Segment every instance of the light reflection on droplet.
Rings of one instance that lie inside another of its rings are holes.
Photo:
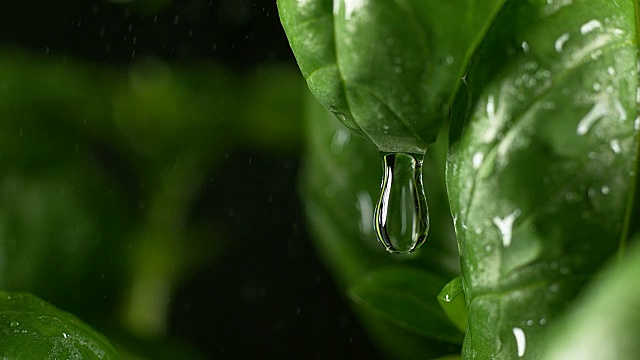
[[[402,153],[383,154],[384,177],[381,187],[381,195],[375,211],[375,226],[378,239],[383,245],[387,251],[394,253],[408,253],[413,251],[425,241],[429,228],[428,210],[422,180],[422,160],[421,156]]]

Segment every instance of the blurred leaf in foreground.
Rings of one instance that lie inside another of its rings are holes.
[[[636,360],[640,352],[640,344],[638,340],[640,332],[640,288],[637,283],[640,276],[640,244],[636,236],[632,248],[622,262],[611,263],[581,295],[554,329],[546,335],[547,344],[542,359],[616,360]]]
[[[6,359],[24,360],[45,359],[100,359],[104,360],[121,359],[119,354],[107,339],[70,313],[62,311],[34,296],[26,293],[0,292],[0,354]]]

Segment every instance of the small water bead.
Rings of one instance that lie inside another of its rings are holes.
[[[404,153],[388,153],[383,155],[384,178],[382,182],[380,198],[376,208],[374,221],[378,239],[388,252],[405,254],[411,252],[421,245],[426,239],[429,228],[429,221],[427,204],[422,179],[422,156]]]
[[[505,247],[509,247],[511,243],[512,237],[513,225],[516,219],[520,216],[521,212],[520,209],[515,209],[512,213],[508,215],[503,218],[497,216],[493,218],[493,223],[498,229],[501,235],[504,248]]]
[[[515,338],[516,342],[518,357],[523,357],[525,353],[526,347],[526,337],[524,332],[521,328],[515,327],[512,330],[513,334]]]
[[[465,296],[462,282],[462,278],[458,276],[445,285],[437,297],[440,305],[449,319],[450,319],[457,328],[464,332],[467,327],[467,318]]]
[[[580,31],[582,35],[585,35],[597,29],[602,29],[602,23],[595,19],[593,19],[588,22],[584,24],[580,27]]]
[[[564,45],[569,39],[570,38],[570,34],[569,33],[565,33],[556,39],[556,40],[554,44],[555,50],[559,53],[563,51]]]

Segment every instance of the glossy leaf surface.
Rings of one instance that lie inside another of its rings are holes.
[[[636,91],[638,84],[636,65],[638,57],[635,2],[630,0],[605,2],[528,0],[506,2],[472,58],[462,86],[454,101],[450,152],[448,160],[448,187],[460,250],[469,324],[463,352],[464,358],[539,358],[542,334],[600,265],[624,243],[626,219],[636,175],[637,117]]]
[[[0,353],[4,358],[29,360],[36,359],[120,359],[121,357],[103,336],[71,314],[60,310],[32,295],[24,293],[0,292]]]
[[[354,0],[279,0],[278,4],[281,19],[299,66],[311,90],[319,101],[347,126],[373,142],[379,151],[423,154],[428,146],[434,142],[447,111],[446,105],[468,51],[492,16],[493,10],[502,0],[481,1],[461,0],[444,2],[416,0],[388,1]],[[454,12],[462,23],[450,19]]]

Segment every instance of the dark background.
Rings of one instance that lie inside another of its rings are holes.
[[[224,359],[302,359],[377,358],[376,351],[316,255],[305,228],[304,216],[296,188],[301,153],[278,155],[248,147],[233,149],[215,169],[209,169],[208,183],[198,196],[198,202],[191,211],[191,217],[223,219],[233,237],[233,246],[214,262],[203,267],[181,287],[171,305],[169,336],[186,340],[204,353],[207,358]],[[223,63],[229,72],[246,72],[257,66],[278,63],[296,67],[278,18],[275,1],[223,0],[176,0],[164,7],[142,6],[134,2],[127,5],[98,1],[74,0],[42,1],[35,0],[11,1],[0,3],[0,37],[3,45],[81,61],[86,63],[126,68],[142,58],[157,58],[171,65],[208,62]]]

